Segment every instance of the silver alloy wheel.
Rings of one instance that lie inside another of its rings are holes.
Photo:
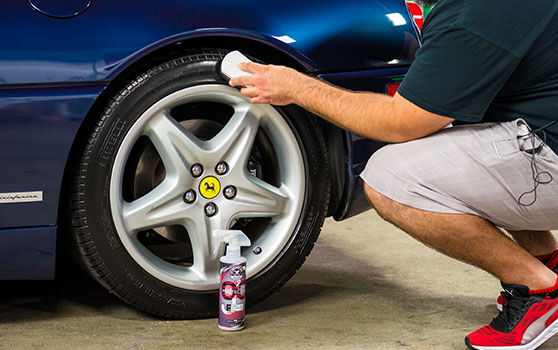
[[[119,148],[111,171],[110,188],[110,201],[112,217],[119,237],[131,257],[145,270],[157,279],[177,287],[192,290],[212,290],[218,288],[218,276],[219,260],[224,251],[224,243],[213,234],[214,230],[230,228],[233,221],[240,218],[269,217],[271,221],[263,233],[252,243],[252,247],[260,247],[258,255],[251,248],[242,253],[247,259],[247,278],[254,276],[272,263],[289,241],[301,214],[306,184],[303,159],[299,144],[290,127],[279,112],[269,105],[253,105],[234,88],[225,85],[209,84],[182,89],[160,100],[143,113],[130,129]],[[153,144],[163,162],[166,174],[164,180],[148,193],[130,202],[123,198],[123,180],[126,163],[134,144],[142,136],[147,136]],[[203,101],[222,103],[231,106],[234,110],[233,116],[218,134],[208,141],[202,141],[189,132],[170,116],[171,109],[184,104]],[[188,267],[172,264],[154,255],[138,239],[138,232],[168,225],[182,225],[188,231],[193,253],[193,265]],[[259,127],[265,131],[274,149],[278,161],[280,186],[276,187],[250,174],[247,169],[247,162]],[[198,192],[200,184],[210,176],[218,180],[221,192],[211,199],[198,194],[193,203],[186,203],[183,198],[186,191],[194,189]],[[204,172],[200,177],[194,178],[189,170],[196,163],[203,164]],[[233,199],[226,199],[222,192],[227,186],[234,186],[237,192]],[[229,168],[225,174],[219,176],[215,170],[217,163],[225,161]],[[209,218],[205,212],[205,206],[211,202],[217,206],[217,212]]]

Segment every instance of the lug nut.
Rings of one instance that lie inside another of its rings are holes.
[[[262,252],[262,248],[258,246],[259,247],[257,247],[253,249],[253,253],[257,255],[261,253]]]
[[[191,169],[191,173],[193,177],[197,178],[198,177],[203,173],[203,167],[201,164],[197,163],[193,165],[192,165]]]
[[[228,166],[226,162],[222,161],[223,162],[220,162],[216,165],[215,170],[218,175],[224,175],[228,170]]]
[[[223,191],[224,196],[228,199],[232,199],[236,196],[237,192],[237,190],[234,186],[230,185],[231,186],[226,186]]]
[[[190,189],[184,193],[183,198],[184,202],[189,203],[187,204],[193,203],[196,199],[197,196],[195,191]]]
[[[204,210],[205,208],[205,214],[209,217],[214,216],[217,211],[217,206],[213,203],[211,202],[206,204]]]

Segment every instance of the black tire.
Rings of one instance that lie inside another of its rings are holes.
[[[177,58],[151,68],[140,74],[112,98],[77,151],[66,187],[66,211],[62,216],[66,245],[81,266],[106,288],[126,302],[146,312],[167,318],[198,318],[215,316],[217,311],[217,290],[197,291],[178,288],[163,282],[145,271],[129,255],[118,236],[111,213],[109,198],[109,186],[112,163],[122,140],[137,118],[149,107],[167,95],[186,87],[203,84],[227,84],[218,73],[218,65],[226,51],[214,49],[206,49]],[[302,213],[290,240],[276,259],[247,282],[247,289],[249,306],[262,300],[277,290],[296,272],[312,249],[322,226],[329,199],[329,186],[326,147],[317,119],[294,106],[288,106],[279,110],[296,135],[303,155],[307,177]]]

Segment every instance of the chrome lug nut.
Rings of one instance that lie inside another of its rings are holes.
[[[203,171],[203,167],[201,164],[197,163],[193,165],[192,164],[191,171],[192,176],[196,178],[202,175]]]
[[[196,199],[197,196],[195,191],[190,189],[184,193],[183,198],[184,202],[189,203],[187,204],[193,203]]]
[[[226,199],[233,199],[236,195],[237,194],[237,190],[234,186],[230,185],[224,188],[223,193]]]
[[[214,216],[217,211],[217,207],[213,202],[212,204],[211,202],[206,204],[204,210],[205,208],[205,214],[209,217]]]
[[[218,175],[224,175],[228,170],[228,165],[226,162],[222,161],[223,162],[220,162],[216,165],[215,170]]]
[[[257,255],[261,253],[262,252],[262,248],[258,246],[259,247],[257,247],[253,249],[253,253]]]

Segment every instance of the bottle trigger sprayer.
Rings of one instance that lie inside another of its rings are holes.
[[[241,230],[216,230],[215,234],[227,244],[226,250],[226,254],[220,258],[219,308],[219,316],[218,325],[220,329],[227,331],[235,331],[243,329],[245,325],[246,267],[246,258],[241,255],[241,246],[251,246],[250,240]]]

